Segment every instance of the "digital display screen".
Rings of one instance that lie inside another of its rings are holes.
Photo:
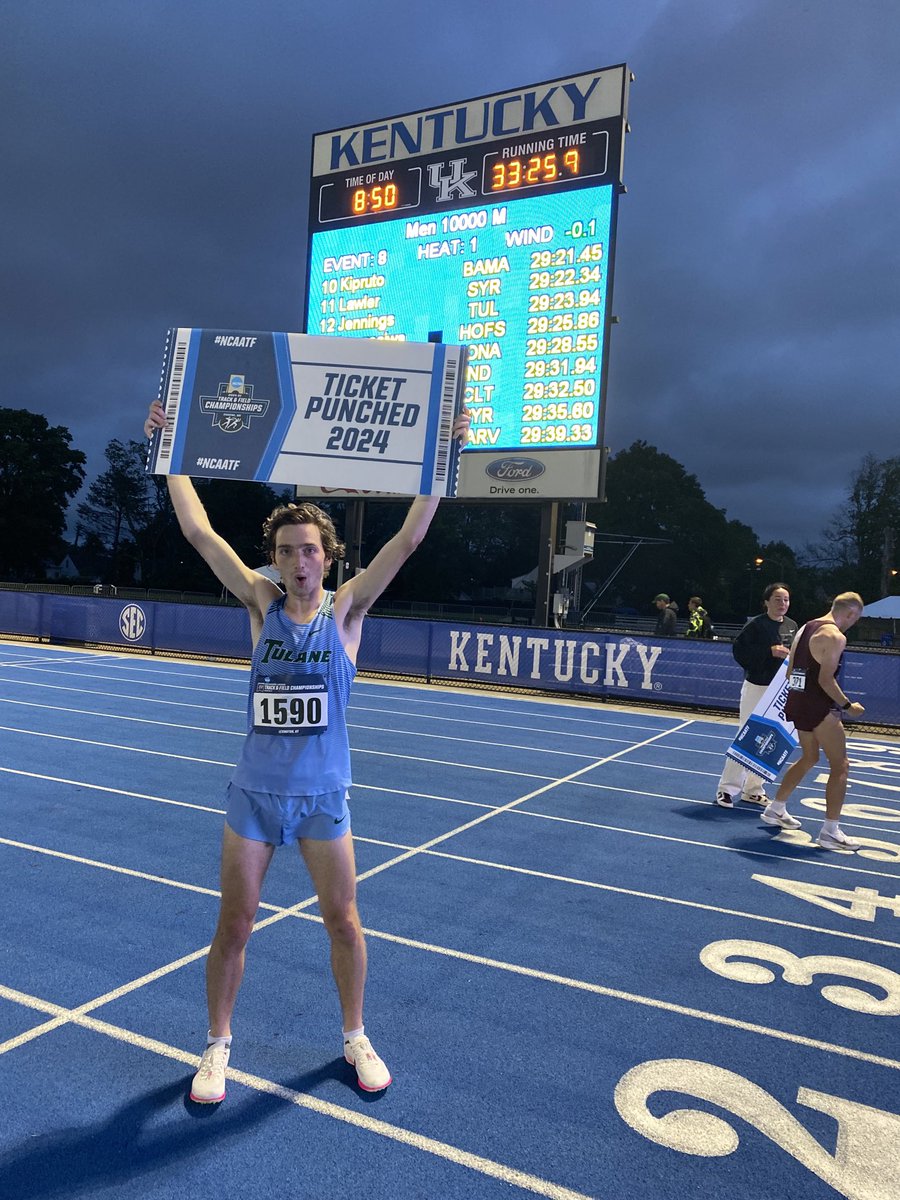
[[[620,66],[316,135],[313,142],[306,330],[309,334],[422,341],[439,334],[444,342],[468,346],[466,403],[473,417],[468,451],[598,450],[602,437],[617,203],[621,187],[628,71]]]
[[[473,448],[584,447],[597,445],[608,300],[608,261],[614,188],[607,185],[524,197],[506,192],[499,202],[412,217],[399,214],[393,219],[319,231],[311,238],[307,332],[346,337],[380,337],[427,341],[430,333],[440,330],[444,341],[469,346],[466,401],[473,418],[470,444]]]

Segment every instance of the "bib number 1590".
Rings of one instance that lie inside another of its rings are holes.
[[[327,700],[322,694],[295,696],[273,695],[255,696],[254,701],[254,724],[257,729],[268,731],[294,731],[320,729],[327,725]]]

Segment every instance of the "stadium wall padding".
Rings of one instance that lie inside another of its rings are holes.
[[[635,636],[614,631],[589,632],[371,616],[366,622],[359,658],[360,670],[444,682],[506,686],[628,702],[646,701],[702,708],[738,709],[742,673],[732,657],[730,643]],[[179,653],[248,659],[250,648],[249,618],[243,608],[10,591],[0,591],[0,633],[36,638],[53,643],[80,643],[139,649],[154,653]],[[865,722],[900,727],[900,655],[875,651],[846,651],[841,686],[865,705]]]

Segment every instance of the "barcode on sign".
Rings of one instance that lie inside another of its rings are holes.
[[[185,362],[189,343],[189,332],[178,334],[176,341],[169,374],[169,380],[165,403],[166,425],[162,432],[159,462],[169,465],[171,458],[175,431],[183,384]]]
[[[442,483],[446,482],[449,463],[449,453],[452,436],[452,429],[455,413],[457,389],[457,360],[448,353],[445,363],[445,371],[442,392],[438,443],[435,462],[434,479]]]

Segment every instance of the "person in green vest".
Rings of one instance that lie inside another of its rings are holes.
[[[702,605],[701,597],[695,595],[690,597],[688,604],[689,613],[688,620],[688,627],[685,636],[689,638],[702,639],[711,639],[713,635],[713,627],[706,609]]]

